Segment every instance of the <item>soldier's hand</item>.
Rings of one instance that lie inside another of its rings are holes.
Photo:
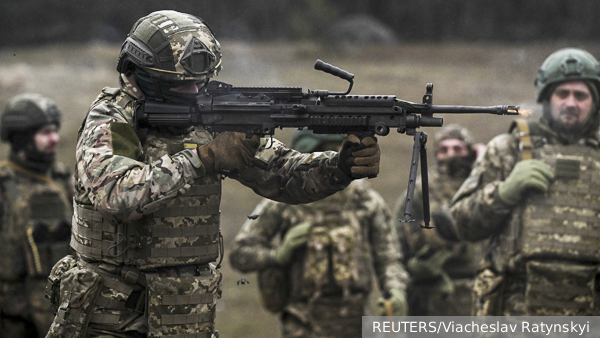
[[[508,205],[514,205],[518,203],[525,193],[529,190],[534,190],[542,192],[546,192],[554,176],[551,167],[547,164],[538,160],[532,159],[518,162],[515,166],[510,174],[498,187],[498,193],[500,198]]]
[[[407,265],[407,270],[415,280],[424,279],[432,279],[440,277],[445,273],[443,267],[446,261],[452,256],[452,251],[445,249],[436,250],[433,254],[430,254],[430,248],[426,245],[421,249],[409,261]]]
[[[207,174],[212,174],[217,173],[229,175],[238,173],[249,166],[260,144],[260,138],[255,135],[251,138],[246,138],[245,133],[233,132],[223,132],[217,136],[214,140],[204,145],[198,147],[198,154],[206,170]]]
[[[388,291],[384,292],[384,296],[379,298],[374,313],[375,316],[406,316],[408,313],[408,303],[407,303],[405,291],[393,288]]]
[[[377,176],[379,172],[380,152],[380,148],[375,137],[366,137],[361,140],[355,135],[350,134],[343,142],[342,147],[339,153],[339,157],[338,168],[347,176],[356,179],[367,177],[372,178]]]
[[[276,262],[280,265],[287,265],[291,261],[293,254],[294,250],[299,247],[305,245],[308,239],[308,235],[311,225],[309,222],[303,222],[294,226],[288,230],[281,243],[273,252],[273,257]]]

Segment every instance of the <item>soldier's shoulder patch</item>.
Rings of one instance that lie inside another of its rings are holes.
[[[110,122],[109,124],[111,135],[111,143],[114,155],[122,156],[137,160],[141,154],[141,143],[131,124],[120,122]]]

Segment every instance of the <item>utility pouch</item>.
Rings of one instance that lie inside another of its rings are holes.
[[[258,276],[258,282],[262,303],[264,308],[273,313],[281,312],[288,303],[290,298],[291,288],[289,280],[289,273],[288,268],[280,267],[272,267],[259,271]]]
[[[68,255],[58,261],[51,270],[51,271],[47,279],[48,279],[45,291],[45,297],[50,300],[51,304],[52,311],[56,314],[58,310],[59,305],[60,291],[60,285],[62,276],[68,271],[75,267],[77,262],[74,256]]]
[[[160,276],[154,273],[145,273],[148,286],[148,314],[149,332],[148,337],[155,337],[172,338],[186,336],[197,338],[209,338],[217,335],[214,328],[216,305],[216,301],[221,295],[221,288],[222,274],[210,263],[204,269],[199,271],[198,276],[182,276],[176,277]]]
[[[473,287],[473,297],[472,316],[498,316],[502,315],[502,293],[505,280],[504,276],[495,272],[489,268],[486,268],[478,273],[475,279]]]
[[[102,287],[102,277],[95,272],[80,265],[76,265],[61,275],[60,279],[59,302],[56,316],[46,337],[51,338],[67,337],[80,338],[86,337],[86,333],[88,328],[94,305]]]
[[[527,278],[525,296],[525,302],[527,310],[527,315],[542,316],[563,316],[568,315],[581,316],[592,315],[594,303],[596,277],[598,266],[568,263],[529,261],[526,265]]]

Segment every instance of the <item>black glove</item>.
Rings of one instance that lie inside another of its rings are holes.
[[[379,172],[380,152],[380,148],[375,137],[366,137],[361,140],[355,135],[350,134],[343,142],[339,155],[338,168],[347,176],[356,179],[364,178],[365,177],[372,178],[377,176]]]

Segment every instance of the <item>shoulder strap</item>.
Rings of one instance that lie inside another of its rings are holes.
[[[527,120],[523,118],[517,118],[511,125],[511,132],[515,127],[518,128],[519,134],[518,132],[519,140],[519,148],[521,155],[521,160],[527,160],[533,158],[533,145],[531,137],[531,132],[529,126],[529,124]]]

